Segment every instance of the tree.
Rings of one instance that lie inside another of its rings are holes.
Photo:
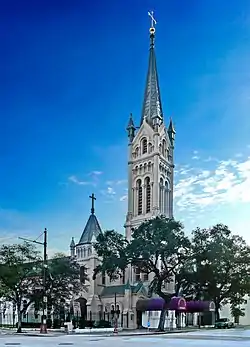
[[[233,234],[226,225],[218,224],[208,229],[202,229],[198,228],[193,231],[192,244],[192,256],[195,266],[192,280],[189,287],[197,297],[198,292],[204,299],[214,300],[216,311],[216,318],[219,319],[219,310],[222,304],[231,303],[234,307],[234,303],[237,297],[236,305],[240,301],[244,300],[244,296],[250,292],[250,248],[241,237]]]
[[[38,310],[41,308],[44,294],[43,283],[43,262],[39,253],[34,246],[28,243],[23,244],[6,245],[0,246],[0,286],[3,298],[8,301],[12,302],[17,308],[18,322],[17,332],[21,332],[21,319],[22,315],[33,302]],[[83,288],[80,278],[80,267],[76,262],[75,258],[66,257],[62,254],[58,254],[48,261],[48,267],[46,273],[46,295],[48,299],[48,304],[52,306],[58,312],[62,304],[69,300]],[[85,275],[84,280],[87,279],[85,271]],[[25,306],[23,304],[25,300]]]
[[[5,300],[12,302],[16,306],[18,319],[18,332],[21,332],[21,315],[26,308],[31,304],[31,299],[28,303],[25,308],[22,305],[24,299],[30,299],[32,296],[36,288],[39,284],[39,280],[35,274],[34,268],[40,265],[41,260],[40,255],[36,248],[32,245],[27,243],[22,244],[4,245],[0,246],[0,278],[1,294]]]
[[[182,224],[180,222],[162,216],[151,219],[141,224],[138,228],[133,231],[131,241],[127,241],[122,235],[112,230],[98,236],[95,246],[97,253],[102,259],[102,263],[94,270],[94,279],[99,272],[106,272],[110,277],[114,279],[122,275],[127,267],[139,268],[142,273],[153,274],[153,278],[149,286],[149,295],[155,293],[165,300],[166,304],[170,303],[171,298],[177,294],[175,293],[170,294],[164,290],[164,285],[173,280],[173,275],[177,272],[179,267],[186,260],[190,243],[187,237],[185,237]],[[159,325],[160,330],[164,330],[165,312],[163,310]]]
[[[75,258],[68,257],[61,253],[59,253],[54,255],[52,259],[48,261],[48,270],[47,291],[48,301],[51,306],[53,306],[54,311],[59,313],[62,307],[66,302],[70,300],[77,295],[78,295],[81,290],[86,290],[84,284],[87,278],[85,267],[80,281],[80,267]]]
[[[247,304],[247,300],[243,297],[241,297],[238,295],[232,295],[230,299],[230,308],[231,314],[234,318],[235,323],[239,323],[239,318],[245,316],[245,308],[240,305],[245,304]]]

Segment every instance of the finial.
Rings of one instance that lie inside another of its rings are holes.
[[[151,26],[149,30],[150,34],[153,35],[154,35],[155,31],[155,26],[157,23],[153,15],[154,15],[154,12],[152,11],[150,12],[148,12],[148,14],[151,19]]]
[[[135,136],[135,131],[136,129],[134,125],[132,113],[130,113],[129,122],[127,128],[127,129],[129,140],[130,145],[132,143]]]
[[[70,247],[71,249],[75,247],[74,237],[73,236],[71,242]]]
[[[95,195],[94,194],[93,192],[91,196],[88,197],[92,200],[91,214],[94,214],[95,210],[94,212],[94,202],[96,199]]]

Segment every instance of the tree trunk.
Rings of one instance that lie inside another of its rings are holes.
[[[157,330],[160,331],[164,331],[165,321],[167,311],[164,309],[162,309],[159,321],[158,328]]]
[[[21,322],[22,324],[21,319],[21,307],[18,303],[17,308],[17,315],[18,319],[17,326],[17,333],[21,333],[22,332],[21,327]]]
[[[216,303],[215,304],[215,319],[216,321],[220,319],[220,311],[219,313],[220,305]]]

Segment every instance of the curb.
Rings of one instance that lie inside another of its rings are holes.
[[[160,332],[154,332],[130,333],[122,333],[114,334],[115,333],[106,334],[108,333],[98,334],[81,333],[77,334],[74,333],[70,334],[61,333],[55,334],[49,334],[51,333],[45,334],[38,333],[36,334],[32,333],[28,333],[16,334],[14,335],[19,335],[33,337],[48,337],[69,336],[83,336],[92,337],[90,336],[97,337],[131,337],[138,336],[136,337],[145,336],[155,336],[162,335],[175,334],[179,334],[186,333],[194,331],[200,331],[191,329],[189,330],[168,331]]]

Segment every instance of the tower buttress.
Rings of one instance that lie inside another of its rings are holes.
[[[74,238],[73,236],[70,244],[70,253],[71,257],[74,257],[75,255],[75,243]]]

